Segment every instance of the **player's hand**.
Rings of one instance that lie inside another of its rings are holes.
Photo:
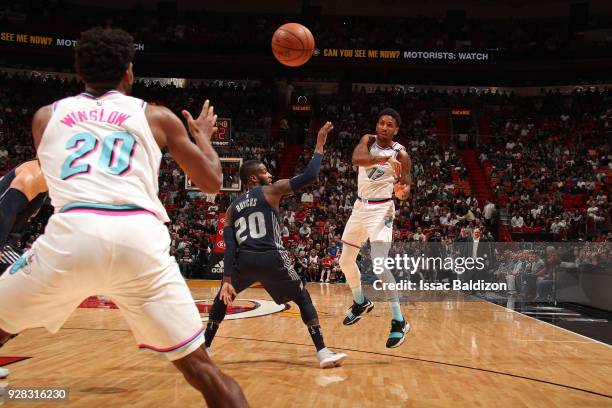
[[[237,294],[234,288],[231,283],[225,282],[222,285],[219,296],[220,296],[220,298],[224,303],[224,304],[228,306],[231,305]]]
[[[394,185],[394,191],[395,195],[399,200],[404,201],[408,199],[410,195],[410,184],[397,183],[395,184]]]
[[[326,143],[328,134],[333,130],[333,125],[331,122],[327,121],[321,128],[318,132],[317,137],[317,149],[322,148],[325,144]]]
[[[214,112],[214,107],[210,105],[210,101],[206,100],[203,105],[202,111],[196,120],[195,120],[187,110],[183,110],[182,114],[187,121],[189,131],[193,137],[197,137],[197,135],[202,135],[210,140],[210,139],[218,129],[215,125],[217,120],[217,116]]]
[[[391,156],[389,156],[386,161],[393,168],[397,178],[401,177],[402,169],[402,164],[396,159]]]

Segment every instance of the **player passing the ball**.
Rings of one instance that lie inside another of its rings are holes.
[[[352,163],[358,167],[358,196],[342,236],[343,249],[339,262],[353,295],[354,302],[343,322],[344,326],[357,323],[364,313],[369,313],[375,305],[363,295],[361,277],[356,260],[363,244],[370,239],[372,260],[386,258],[392,243],[395,207],[392,195],[403,201],[409,197],[411,180],[411,160],[403,145],[393,141],[401,125],[401,119],[399,113],[393,109],[388,108],[380,111],[376,127],[376,135],[367,134],[363,136],[353,152]],[[385,292],[390,303],[392,313],[391,330],[385,346],[389,348],[399,347],[404,341],[410,326],[403,316],[396,291],[386,290]],[[383,262],[383,272],[377,277],[384,283],[394,283],[395,279]]]
[[[295,270],[281,239],[278,213],[280,200],[283,196],[290,195],[311,184],[317,179],[323,158],[323,150],[328,134],[334,127],[328,121],[318,132],[315,151],[304,173],[289,179],[285,179],[272,183],[272,177],[264,164],[256,160],[248,160],[241,166],[240,176],[247,191],[232,202],[227,211],[223,235],[225,243],[224,274],[221,288],[214,300],[205,333],[205,345],[209,349],[219,327],[226,314],[227,306],[232,302],[236,295],[256,282],[260,282],[276,303],[281,304],[291,301],[295,302],[299,308],[302,320],[307,327],[316,349],[320,367],[325,368],[340,366],[347,354],[332,352],[325,346],[317,313],[309,294]]]

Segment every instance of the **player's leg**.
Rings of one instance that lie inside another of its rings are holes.
[[[320,368],[328,368],[340,366],[347,356],[343,353],[337,353],[330,350],[326,347],[323,337],[317,313],[309,293],[305,287],[299,293],[293,300],[299,308],[302,320],[306,326],[317,351],[317,355],[319,359]]]
[[[186,356],[172,362],[184,376],[188,383],[202,394],[206,401],[209,407],[249,407],[246,399],[238,383],[232,378],[221,372],[207,354],[202,347],[198,347],[192,352]]]
[[[219,291],[213,301],[209,315],[209,319],[206,325],[205,334],[205,346],[208,353],[210,348],[215,337],[220,324],[224,320],[226,313],[227,309],[227,305],[220,299],[220,293]]]
[[[162,272],[164,284],[155,288],[150,285],[151,289],[137,293],[130,290],[110,294],[112,299],[118,306],[127,321],[140,348],[162,353],[181,371],[188,383],[199,391],[207,401],[208,406],[244,407],[248,405],[239,385],[230,377],[222,373],[214,364],[203,348],[204,342],[203,329],[198,311],[176,263],[170,270]],[[140,277],[142,281],[147,280],[144,275]]]
[[[227,306],[220,298],[220,291],[219,291],[213,301],[205,331],[205,344],[206,350],[210,355],[210,349],[219,327],[226,315],[227,310]],[[237,294],[249,287],[252,282],[245,282],[237,276],[231,281]]]
[[[335,353],[326,348],[319,323],[318,315],[308,292],[294,269],[293,264],[285,250],[273,250],[254,254],[243,250],[239,256],[240,264],[245,270],[251,271],[252,279],[259,281],[268,293],[277,304],[282,304],[293,301],[298,305],[303,322],[307,327],[316,349],[320,367],[325,368],[339,366],[346,357],[344,353]]]
[[[101,248],[98,241],[89,236],[76,236],[74,227],[67,222],[62,214],[52,217],[43,235],[35,242],[32,248],[25,253],[0,276],[0,347],[26,329],[44,327],[51,333],[57,332],[69,316],[89,293],[90,285],[96,286],[94,280],[96,276],[102,276],[98,268],[91,262],[92,256],[99,259],[99,254],[94,252],[96,248]],[[89,265],[88,269],[81,271],[77,269],[85,262]]]
[[[382,207],[375,210],[376,214],[370,217],[366,225],[371,243],[371,255],[373,264],[379,265],[382,270],[376,277],[382,281],[384,287],[390,287],[384,284],[395,284],[396,282],[392,272],[387,268],[386,260],[392,244],[393,222],[394,205],[392,204],[386,208]],[[410,326],[404,317],[401,308],[398,294],[396,290],[385,289],[384,294],[390,306],[392,314],[391,327],[390,333],[385,347],[392,348],[398,347],[404,342],[406,333],[409,331]]]
[[[356,261],[361,248],[362,243],[367,239],[367,230],[363,227],[364,210],[363,208],[364,204],[359,202],[355,204],[353,211],[345,227],[342,237],[343,247],[339,262],[340,267],[351,290],[353,297],[353,304],[349,310],[343,322],[346,326],[358,322],[364,313],[368,313],[372,310],[374,306],[372,302],[365,298],[362,290],[361,279],[361,275]]]
[[[169,254],[170,237],[165,226],[155,218],[148,215],[136,215],[127,217],[108,217],[108,241],[114,243],[112,262],[107,271],[108,290],[107,295],[115,302],[128,324],[139,347],[161,353],[181,371],[189,383],[202,393],[210,406],[242,407],[247,405],[238,385],[217,369],[203,349],[204,339],[204,329],[198,309],[175,260]],[[117,223],[121,221],[121,229]],[[130,235],[123,232],[130,231]]]

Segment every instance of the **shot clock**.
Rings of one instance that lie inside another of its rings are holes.
[[[229,146],[231,143],[231,118],[217,118],[216,127],[218,128],[217,132],[213,135],[211,139],[211,143],[215,146]]]

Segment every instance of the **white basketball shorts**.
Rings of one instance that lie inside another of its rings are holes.
[[[165,225],[151,214],[143,212],[85,210],[81,209],[52,215],[43,235],[38,238],[32,247],[0,277],[0,329],[14,334],[29,328],[44,327],[52,333],[56,333],[82,301],[92,295],[107,295],[117,305],[130,327],[139,347],[165,353],[169,360],[176,360],[191,353],[203,344],[203,326],[192,296],[181,274],[174,258],[169,255],[170,236]]]
[[[380,203],[366,203],[360,199],[357,199],[353,207],[352,213],[348,220],[343,233],[342,238],[343,243],[359,248],[366,242],[368,238],[373,242],[392,242],[393,236],[393,222],[395,209],[393,199]]]

